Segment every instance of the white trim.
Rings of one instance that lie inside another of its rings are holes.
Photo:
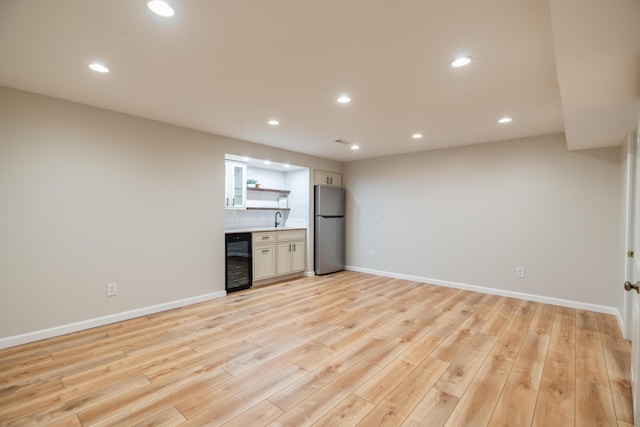
[[[633,282],[635,269],[633,258],[629,258],[625,255],[627,250],[636,250],[634,241],[635,235],[635,213],[636,205],[635,201],[636,193],[636,163],[637,143],[634,139],[633,134],[627,135],[626,145],[627,151],[626,155],[625,210],[625,245],[623,258],[624,260],[624,280]],[[632,300],[630,292],[624,292],[623,305],[623,334],[626,339],[631,339],[632,325],[632,316],[631,312]],[[620,287],[618,292],[623,292]]]
[[[315,276],[315,271],[305,271],[304,274],[305,277],[311,277]]]
[[[346,270],[371,274],[387,277],[407,280],[417,282],[431,284],[453,288],[483,293],[487,294],[503,296],[537,302],[556,305],[614,315],[617,319],[619,325],[622,330],[622,318],[618,309],[614,307],[605,306],[549,297],[485,287],[481,286],[460,283],[433,279],[410,275],[389,272],[371,269],[352,266],[345,266]]]
[[[226,291],[220,291],[203,295],[136,309],[72,323],[32,332],[3,338],[0,338],[0,349],[6,348],[66,334],[121,321],[168,310],[223,297],[227,295]]]

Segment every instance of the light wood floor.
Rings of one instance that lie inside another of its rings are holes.
[[[0,425],[119,425],[332,426],[488,426],[628,426],[633,425],[630,384],[630,350],[613,316],[351,272],[302,279],[237,293],[212,301],[0,351]]]

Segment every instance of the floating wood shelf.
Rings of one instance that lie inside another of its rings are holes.
[[[288,211],[291,209],[289,208],[281,208],[263,207],[247,207],[246,210],[264,210],[283,211]]]
[[[266,192],[270,192],[281,193],[287,195],[290,193],[290,190],[282,190],[278,189],[262,188],[263,187],[257,188],[251,187],[247,187],[247,190],[250,191]]]

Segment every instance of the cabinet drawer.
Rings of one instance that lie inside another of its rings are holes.
[[[277,232],[277,236],[278,242],[290,241],[295,240],[301,240],[305,239],[305,229],[300,229],[298,230],[285,230]]]
[[[257,232],[252,234],[252,239],[253,245],[258,245],[264,243],[269,243],[276,242],[277,238],[276,236],[276,232]]]

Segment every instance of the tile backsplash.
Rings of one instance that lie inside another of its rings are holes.
[[[286,210],[277,211],[275,210],[253,210],[225,209],[225,229],[256,227],[273,227],[275,223],[275,218],[276,212],[280,212],[283,218],[279,218],[280,226],[284,227],[288,225],[287,223],[290,211]]]

